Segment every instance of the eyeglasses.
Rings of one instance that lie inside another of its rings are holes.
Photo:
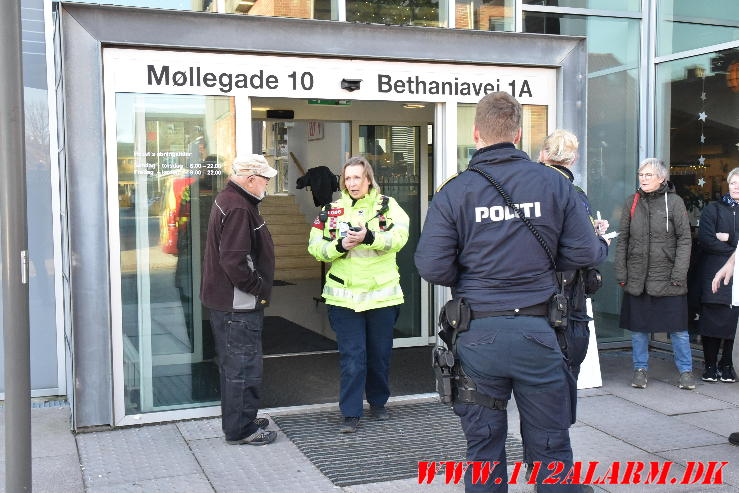
[[[266,182],[269,182],[271,178],[263,176],[264,175],[253,175],[256,176],[263,178]]]
[[[650,179],[656,175],[652,173],[638,173],[638,177],[641,178]]]

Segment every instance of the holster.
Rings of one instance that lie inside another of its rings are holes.
[[[463,298],[457,298],[446,303],[440,312],[439,321],[440,330],[438,334],[447,347],[436,346],[432,353],[432,363],[436,379],[436,387],[442,403],[450,405],[454,403],[475,404],[499,410],[506,410],[508,400],[496,399],[478,392],[474,383],[465,373],[459,360],[456,356],[456,342],[458,334],[469,329],[472,313],[470,308]]]

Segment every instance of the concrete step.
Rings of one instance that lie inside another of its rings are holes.
[[[306,255],[304,256],[276,256],[276,270],[292,268],[314,268],[320,269],[320,263],[314,258]]]
[[[313,268],[308,268],[275,269],[275,279],[282,280],[312,279],[318,279],[321,275],[320,265],[317,263]]]

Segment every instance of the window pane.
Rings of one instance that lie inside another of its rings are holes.
[[[445,0],[386,0],[382,1],[352,0],[346,0],[347,21],[395,25],[403,25],[437,27],[446,27],[446,21],[442,21],[440,5],[445,5]]]
[[[658,55],[664,55],[703,47],[721,43],[739,40],[739,3],[735,0],[716,0],[706,1],[684,0],[659,0],[657,13],[658,17],[657,50]]]
[[[726,180],[728,172],[739,165],[739,59],[739,50],[735,49],[660,64],[657,68],[657,155],[669,162],[671,179],[686,204],[692,226],[697,227],[702,207],[708,202],[719,199],[729,190]]]
[[[217,0],[105,0],[101,1],[89,0],[77,0],[81,3],[107,4],[136,7],[221,13],[233,13],[237,14],[331,20],[338,20],[336,5],[336,0],[286,0],[282,1],[266,0],[225,0],[221,2]]]
[[[640,41],[639,29],[640,20],[632,19],[591,17],[524,12],[524,25],[527,32],[533,32],[588,36],[588,133],[586,141],[580,140],[587,148],[588,163],[579,163],[581,169],[587,164],[587,190],[593,213],[599,210],[603,218],[609,220],[612,230],[617,228],[625,198],[634,191],[638,158],[639,74],[638,69]],[[602,342],[625,339],[627,333],[618,326],[622,291],[616,284],[613,269],[613,253],[599,268],[604,278],[603,286],[593,298],[598,340]]]
[[[212,404],[219,399],[218,374],[207,310],[203,310],[198,297],[202,256],[211,206],[215,195],[225,182],[224,163],[232,162],[235,147],[233,98],[224,96],[191,96],[135,94],[121,93],[116,96],[117,126],[118,190],[125,405],[127,414]]]
[[[523,105],[522,126],[522,137],[517,147],[527,153],[533,160],[537,159],[541,143],[548,133],[547,123],[548,119],[548,106],[532,105]],[[470,159],[476,150],[473,140],[473,128],[476,104],[459,104],[457,115],[457,170],[461,171],[467,168]]]
[[[631,12],[641,12],[641,0],[523,0],[523,4],[558,7],[583,8],[605,10],[623,10]]]
[[[455,5],[455,27],[461,29],[468,29],[498,31],[515,31],[515,0],[458,0]]]
[[[397,254],[397,260],[400,276],[400,282],[405,301],[394,329],[394,338],[419,337],[426,334],[421,334],[421,280],[413,260],[413,256],[420,236],[421,216],[420,206],[421,144],[420,134],[421,127],[415,126],[360,125],[358,143],[360,155],[366,158],[373,167],[376,180],[382,193],[395,199],[410,218],[408,243]]]

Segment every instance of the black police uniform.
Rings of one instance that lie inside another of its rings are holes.
[[[457,340],[457,352],[464,370],[477,386],[477,391],[499,400],[509,400],[513,391],[520,415],[522,432],[530,460],[543,462],[562,461],[565,473],[573,464],[568,429],[572,422],[576,395],[576,384],[565,363],[554,332],[544,315],[547,301],[558,288],[553,268],[540,243],[515,213],[506,207],[504,200],[485,178],[475,172],[465,171],[442,187],[433,198],[415,255],[415,262],[421,277],[432,283],[451,287],[453,296],[465,298],[474,315],[469,330],[460,334]],[[569,270],[597,264],[607,256],[607,243],[597,237],[577,192],[569,181],[557,171],[534,162],[510,143],[501,143],[478,150],[470,162],[495,178],[532,223],[555,256],[558,270]],[[507,491],[505,444],[507,429],[507,411],[474,404],[455,403],[454,410],[460,417],[468,443],[467,460],[500,461],[486,485],[471,484],[471,470],[466,471],[465,482],[467,491]],[[580,486],[540,485],[538,491],[580,491]],[[524,308],[527,316],[503,315]]]

